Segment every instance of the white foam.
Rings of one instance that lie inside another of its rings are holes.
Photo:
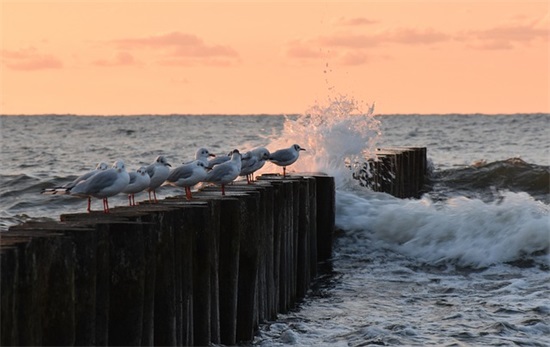
[[[427,197],[417,200],[404,200],[388,198],[381,199],[379,193],[361,197],[351,192],[340,191],[337,195],[337,226],[342,229],[368,233],[373,241],[383,241],[386,246],[426,263],[435,264],[450,261],[462,266],[483,267],[498,263],[518,260],[535,252],[550,249],[550,211],[549,206],[532,198],[528,194],[507,192],[503,193],[501,201],[489,203],[476,199],[458,197],[436,205]]]
[[[323,172],[334,177],[338,188],[351,184],[353,169],[365,162],[365,158],[372,157],[373,150],[380,134],[380,121],[374,118],[372,106],[367,105],[367,111],[363,111],[363,103],[342,95],[328,101],[326,105],[317,104],[309,109],[306,114],[295,119],[288,118],[285,122],[282,134],[277,136],[269,145],[268,149],[273,150],[288,147],[295,143],[305,148],[306,152],[301,152],[299,160],[287,169],[291,171],[304,172]],[[273,171],[273,165],[265,165],[263,172]]]
[[[331,100],[325,105],[315,105],[304,116],[286,120],[282,134],[270,144],[269,148],[281,148],[296,143],[307,149],[290,170],[309,172],[324,172],[334,177],[337,189],[337,227],[367,234],[371,242],[379,242],[403,254],[431,264],[450,262],[464,266],[483,267],[493,264],[517,260],[536,252],[550,249],[550,207],[524,193],[502,192],[498,200],[490,202],[464,197],[457,197],[435,204],[427,195],[419,200],[404,200],[394,198],[386,194],[369,191],[352,178],[353,171],[372,156],[381,135],[379,121],[374,118],[372,106],[365,112],[361,111],[361,103],[344,95]]]

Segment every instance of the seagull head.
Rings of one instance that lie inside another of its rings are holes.
[[[158,163],[165,166],[170,166],[171,168],[171,166],[167,161],[167,160],[164,156],[160,155],[156,158],[156,163]]]
[[[118,160],[116,161],[115,161],[112,167],[118,172],[120,173],[121,172],[124,170],[125,170],[125,165],[123,161],[122,160]]]
[[[97,164],[96,169],[99,170],[103,170],[101,171],[108,169],[108,164],[105,163],[105,162],[101,162]]]

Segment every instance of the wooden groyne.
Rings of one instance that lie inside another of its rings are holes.
[[[317,274],[317,263],[331,257],[335,214],[335,190],[333,178],[322,175],[282,177],[266,175],[253,185],[237,183],[227,187],[227,195],[222,197],[218,188],[207,188],[195,194],[190,203],[182,197],[168,198],[155,205],[141,204],[136,207],[116,207],[107,216],[101,212],[62,215],[59,222],[28,222],[3,232],[0,240],[1,290],[0,345],[164,345],[202,345],[217,344],[234,345],[241,341],[251,341],[259,322],[276,319],[277,313],[286,312],[305,296],[311,282]]]
[[[365,186],[375,191],[384,192],[399,198],[419,198],[423,190],[427,168],[427,149],[424,147],[391,147],[377,149],[375,158],[367,161],[355,178],[359,180],[361,185]]]
[[[305,296],[312,280],[316,277],[318,263],[331,259],[335,214],[335,187],[333,178],[320,174],[285,177],[264,174],[253,186],[240,182],[227,187],[227,196],[221,197],[219,188],[206,188],[195,194],[192,201],[185,200],[183,196],[168,198],[157,204],[142,203],[136,207],[116,207],[107,215],[100,212],[62,215],[59,222],[29,222],[0,233],[1,298],[0,305],[0,345],[127,345],[204,345],[215,344],[234,345],[243,341],[251,341],[260,322],[275,319],[278,313],[286,312]],[[362,185],[400,197],[416,197],[422,192],[427,165],[425,148],[390,148],[378,150],[376,158],[367,162],[357,178]]]

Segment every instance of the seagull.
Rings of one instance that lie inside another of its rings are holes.
[[[246,176],[248,185],[253,181],[253,173],[263,167],[265,163],[265,161],[269,159],[270,155],[269,151],[265,147],[260,147],[246,153],[242,158],[242,164],[240,174],[240,176]]]
[[[117,160],[111,168],[97,173],[86,180],[80,182],[66,192],[72,195],[86,197],[92,196],[94,197],[103,199],[103,203],[104,213],[109,213],[108,197],[113,196],[123,191],[130,181],[129,175],[122,160]]]
[[[122,193],[128,194],[129,206],[136,206],[135,201],[135,194],[140,192],[144,190],[149,187],[150,182],[150,178],[148,174],[145,166],[142,166],[134,172],[129,172],[129,184],[123,189]]]
[[[199,148],[196,153],[195,156],[195,160],[199,160],[203,162],[205,167],[208,166],[208,157],[216,157],[216,155],[212,153],[209,152],[208,149],[204,148]]]
[[[161,155],[159,155],[154,162],[146,167],[146,171],[150,177],[150,181],[149,186],[147,189],[149,193],[149,202],[151,202],[151,192],[153,192],[154,200],[155,203],[159,203],[156,196],[156,189],[162,185],[165,181],[169,174],[171,165],[167,161],[165,157]]]
[[[237,149],[232,151],[231,159],[223,163],[217,165],[212,168],[212,170],[207,173],[207,175],[203,181],[217,184],[221,184],[222,194],[225,195],[225,185],[230,182],[234,180],[239,176],[241,169],[241,155]]]
[[[67,194],[67,190],[69,190],[82,181],[87,179],[101,171],[107,170],[110,167],[105,162],[101,162],[97,164],[95,169],[84,174],[78,177],[73,181],[62,186],[57,187],[49,188],[42,190],[41,194],[53,195],[58,194]],[[87,211],[90,212],[91,208],[91,196],[88,196],[88,204]]]
[[[184,164],[172,170],[166,180],[165,184],[184,188],[186,193],[187,200],[192,200],[191,187],[197,184],[205,179],[207,175],[206,166],[202,160],[198,159],[190,163]]]
[[[232,155],[232,152],[231,152],[227,155],[221,155],[215,156],[215,158],[208,161],[207,168],[209,170],[210,170],[216,165],[226,162],[230,160]]]
[[[273,163],[279,166],[283,166],[283,177],[286,177],[286,167],[294,163],[298,159],[300,151],[305,151],[305,149],[300,147],[298,144],[295,144],[290,147],[285,149],[281,149],[271,153],[269,160]]]

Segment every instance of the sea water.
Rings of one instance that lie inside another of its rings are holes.
[[[297,143],[307,149],[289,171],[322,171],[336,177],[336,236],[332,260],[322,266],[323,271],[304,300],[291,312],[279,315],[277,321],[261,323],[253,345],[341,346],[414,345],[458,346],[505,345],[550,346],[550,167],[549,114],[515,115],[409,115],[375,116],[371,107],[346,97],[339,97],[321,105],[316,105],[302,115],[286,116],[152,116],[110,117],[44,116],[0,117],[2,164],[0,168],[0,226],[4,229],[30,219],[58,219],[60,213],[84,212],[86,200],[64,196],[45,196],[40,194],[41,189],[63,184],[94,167],[97,162],[124,159],[129,170],[134,170],[163,153],[174,167],[192,158],[197,148],[204,147],[223,155],[235,148],[247,150],[260,145],[273,150]],[[377,148],[386,146],[426,146],[431,170],[421,199],[400,199],[359,186],[351,175],[365,159],[373,156]],[[184,191],[166,187],[159,192],[159,196],[182,195]],[[111,206],[127,204],[126,196],[110,198]],[[270,164],[262,171],[277,172],[281,169]],[[91,208],[100,210],[101,202],[96,200]],[[136,200],[147,198],[143,192]]]

